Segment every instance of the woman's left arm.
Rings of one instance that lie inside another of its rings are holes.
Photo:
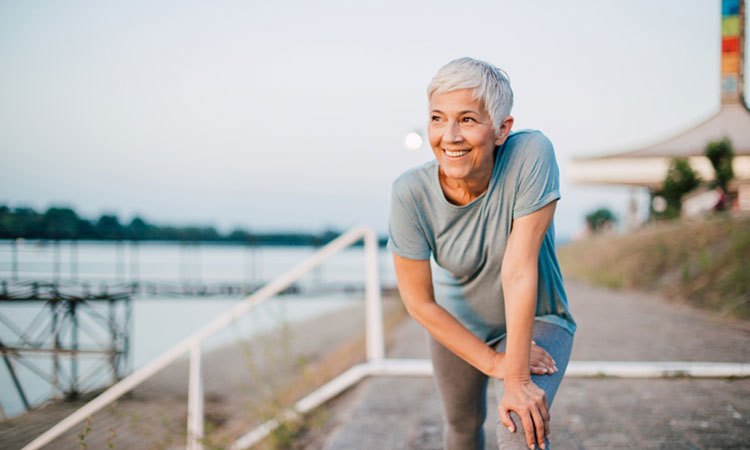
[[[534,442],[539,442],[540,447],[544,448],[544,438],[549,435],[549,409],[544,391],[534,384],[530,377],[529,358],[538,291],[538,262],[541,245],[553,218],[556,200],[540,209],[524,216],[514,219],[503,259],[501,276],[505,303],[507,332],[505,390],[498,409],[502,423],[513,433],[515,429],[509,415],[510,410],[515,411],[521,418],[529,446],[533,448]]]

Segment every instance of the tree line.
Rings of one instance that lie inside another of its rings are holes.
[[[128,223],[121,223],[116,215],[103,214],[97,220],[89,220],[78,215],[73,209],[60,207],[50,207],[42,214],[29,207],[19,207],[12,209],[5,205],[0,205],[0,239],[15,239],[19,238],[32,239],[126,240],[139,241],[176,241],[246,243],[260,245],[305,245],[318,246],[326,244],[340,235],[339,231],[329,230],[318,233],[254,233],[238,228],[226,234],[219,233],[214,227],[179,226],[160,226],[149,223],[140,217],[135,217]]]

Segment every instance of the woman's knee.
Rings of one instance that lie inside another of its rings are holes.
[[[529,448],[521,419],[514,411],[510,411],[509,415],[515,426],[515,430],[512,434],[501,422],[497,422],[497,442],[499,450],[528,450]],[[546,450],[550,450],[549,441],[545,439],[545,446]],[[538,449],[541,448],[537,446],[534,448]]]

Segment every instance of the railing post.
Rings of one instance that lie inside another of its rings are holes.
[[[204,402],[202,372],[201,351],[201,347],[200,342],[193,344],[190,350],[189,377],[188,408],[187,433],[187,450],[200,450],[203,448],[201,443],[204,433]]]
[[[18,253],[19,239],[12,239],[12,280],[17,283],[18,280]]]
[[[366,263],[366,325],[367,361],[374,361],[382,360],[385,356],[384,345],[383,318],[382,313],[380,283],[378,269],[378,247],[377,238],[374,232],[370,229],[365,229],[364,234],[365,253]]]

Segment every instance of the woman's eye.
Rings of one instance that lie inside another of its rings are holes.
[[[471,117],[465,117],[461,119],[463,120],[461,121],[466,122],[475,122],[475,119]]]
[[[431,116],[430,120],[433,121],[439,121],[441,117],[434,115],[432,116]]]

